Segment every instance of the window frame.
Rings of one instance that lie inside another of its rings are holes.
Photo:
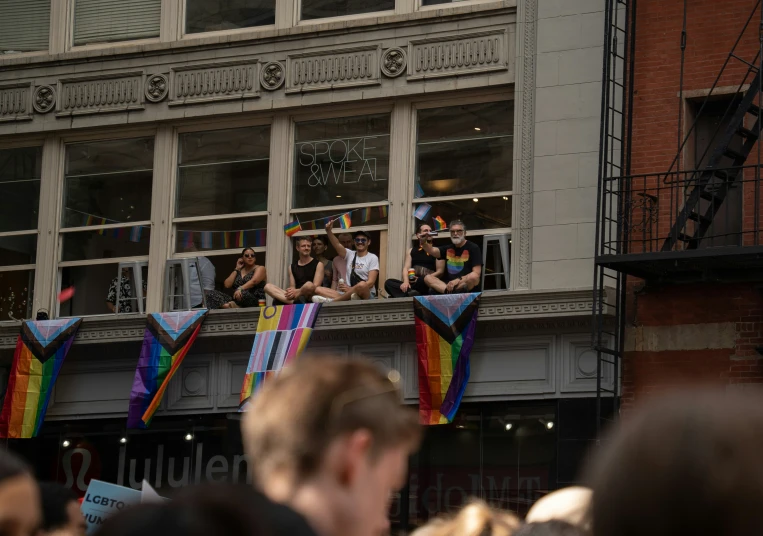
[[[73,227],[64,227],[62,218],[65,192],[67,150],[70,145],[147,138],[152,138],[155,144],[152,162],[152,184],[150,205],[153,206],[157,177],[156,145],[157,133],[156,128],[149,128],[141,127],[136,129],[126,129],[122,132],[114,133],[104,129],[93,132],[72,134],[60,137],[61,148],[59,168],[57,176],[60,186],[56,202],[55,225],[57,255],[55,272],[56,276],[55,294],[61,291],[63,269],[75,267],[114,264],[116,268],[121,263],[144,263],[148,265],[150,254],[135,256],[77,260],[73,261],[62,261],[64,234],[133,227],[140,226],[149,227],[153,239],[154,227],[151,220],[142,220],[134,222]],[[127,313],[111,312],[76,315],[83,318],[98,317],[110,318],[116,316],[121,317],[139,315],[137,311]],[[54,304],[55,318],[70,318],[60,316],[60,303],[56,300]]]
[[[397,10],[397,6],[402,0],[394,0],[395,6],[390,10],[383,10],[357,14],[343,15],[332,17],[327,17],[311,19],[302,19],[302,0],[296,0],[294,6],[295,10],[292,22],[295,27],[314,25],[325,24],[369,18],[373,18],[396,15]]]
[[[273,31],[276,27],[276,22],[273,24],[225,30],[218,30],[206,32],[186,33],[186,24],[187,0],[180,0],[178,29],[179,33],[178,41],[186,41],[194,39],[209,38],[218,36],[237,35],[246,36],[250,34],[254,37],[264,32]],[[283,3],[279,0],[274,0],[274,20],[277,21],[279,5]]]
[[[66,52],[83,52],[115,48],[134,46],[138,46],[146,44],[160,43],[162,41],[163,25],[163,20],[167,11],[163,5],[160,12],[159,27],[159,36],[151,38],[145,38],[132,40],[108,42],[92,43],[81,45],[74,45],[75,11],[75,7],[76,0],[66,0],[66,8],[65,49]],[[53,24],[53,18],[51,15],[51,24]],[[54,29],[51,28],[51,35]]]
[[[48,44],[46,49],[31,51],[22,51],[4,54],[0,54],[0,59],[11,58],[23,58],[49,55],[53,53],[54,45],[54,40],[56,31],[61,22],[56,23],[54,15],[54,9],[53,2],[56,0],[50,0],[50,9],[48,35]]]

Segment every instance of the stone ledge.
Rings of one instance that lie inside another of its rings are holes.
[[[515,291],[509,292],[488,292],[483,295],[478,318],[479,323],[491,323],[496,322],[511,323],[543,319],[584,318],[592,315],[592,289],[575,289]],[[412,298],[380,300],[371,302],[356,301],[339,304],[329,304],[324,306],[316,324],[316,332],[328,335],[339,330],[350,332],[399,326],[412,326],[414,322]],[[112,316],[85,317],[75,340],[77,344],[117,342],[142,340],[145,324],[145,315],[135,315],[118,317]],[[250,335],[256,333],[259,308],[210,311],[199,336],[203,338],[236,335]],[[15,348],[20,323],[3,323],[0,327],[0,349]],[[608,316],[612,311],[605,311]]]

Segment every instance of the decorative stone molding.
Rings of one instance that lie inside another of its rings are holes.
[[[530,329],[551,330],[559,328],[561,320],[578,323],[569,325],[588,329],[592,307],[592,293],[590,289],[550,291],[488,292],[483,294],[478,320],[478,329],[490,334],[509,333]],[[323,341],[378,340],[412,340],[414,325],[412,299],[389,299],[370,302],[359,301],[323,306],[312,338]],[[145,325],[145,315],[107,316],[85,318],[75,340],[75,344],[142,341]],[[251,337],[256,333],[259,308],[211,311],[200,332],[200,341],[213,337]],[[0,328],[0,348],[14,348],[19,331],[19,323],[4,323]],[[605,309],[605,315],[612,315],[611,311]]]
[[[509,66],[508,32],[504,29],[460,35],[412,40],[408,44],[409,50],[408,80],[414,80],[507,70]]]
[[[560,388],[562,392],[587,392],[595,390],[597,378],[597,355],[591,344],[593,340],[588,336],[578,334],[562,335],[562,379]],[[602,374],[602,387],[612,390],[613,369],[612,365],[604,363]]]
[[[147,100],[153,103],[161,102],[163,100],[167,97],[169,89],[169,82],[167,77],[163,74],[155,74],[147,77],[146,82],[145,94]]]
[[[537,20],[538,7],[537,0],[519,0],[518,7],[517,36],[517,51],[515,75],[515,116],[522,119],[516,122],[514,161],[514,192],[519,195],[513,195],[513,237],[512,270],[511,279],[515,289],[531,288],[532,254],[531,248],[532,236],[532,210],[534,139],[536,76]]]
[[[257,76],[258,60],[241,61],[177,67],[171,68],[169,92],[170,96],[169,105],[179,105],[254,98],[259,98]]]
[[[30,83],[18,83],[0,86],[0,122],[26,120],[32,119],[30,97],[32,91],[32,87]]]
[[[82,115],[123,111],[140,110],[144,109],[143,71],[137,71],[110,75],[80,77],[60,79],[58,83],[56,116]]]
[[[39,113],[44,114],[50,111],[55,107],[56,97],[55,89],[51,85],[37,86],[33,94],[33,98],[32,103],[35,110]]]
[[[399,76],[406,70],[407,63],[406,52],[401,48],[395,47],[386,50],[383,54],[382,57],[381,69],[385,76],[392,78]]]
[[[285,68],[283,64],[277,61],[272,61],[263,65],[260,74],[260,80],[264,89],[271,91],[275,90],[281,87],[285,80]]]
[[[378,45],[370,45],[324,52],[313,52],[289,55],[286,62],[287,78],[287,84],[286,93],[326,90],[337,88],[376,85],[380,83],[380,71],[379,60],[382,48]]]

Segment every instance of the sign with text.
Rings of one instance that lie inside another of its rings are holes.
[[[87,533],[92,534],[109,517],[127,507],[141,502],[141,491],[93,479],[90,482],[82,502],[81,510],[86,520],[88,527]]]

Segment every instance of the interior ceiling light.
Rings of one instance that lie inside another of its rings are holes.
[[[191,441],[193,438],[193,434],[189,432],[185,434],[184,439],[187,441]]]
[[[505,429],[506,431],[510,431],[513,427],[512,423],[506,423],[505,425]]]
[[[477,131],[481,131],[481,128],[479,127],[474,127],[474,130]]]
[[[70,440],[66,439],[65,438],[62,442],[62,446],[65,448],[68,448],[71,444]]]
[[[475,203],[479,201],[479,200],[480,199],[476,198],[471,199],[474,201],[472,202],[476,202]]]

